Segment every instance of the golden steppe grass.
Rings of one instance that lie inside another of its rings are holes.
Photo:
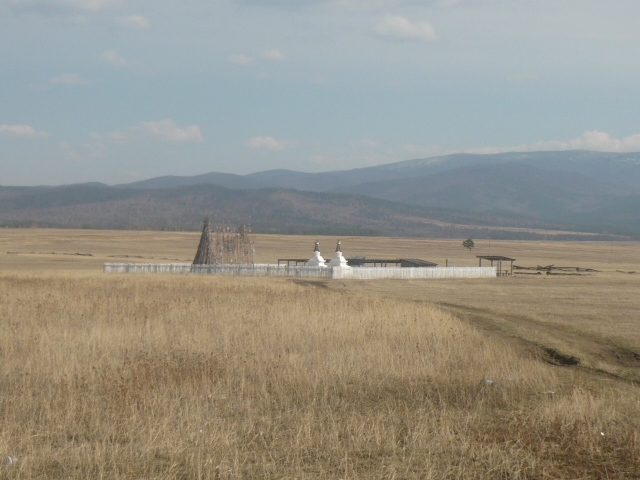
[[[545,265],[572,266],[599,270],[587,276],[574,277],[517,275],[513,278],[469,280],[407,281],[329,282],[326,286],[369,294],[430,302],[482,327],[541,349],[550,348],[580,359],[581,365],[640,381],[640,315],[640,242],[559,242],[478,240],[472,253],[461,247],[461,239],[439,239],[348,237],[341,239],[345,255],[381,258],[422,258],[442,264],[459,265],[477,265],[476,254],[498,254],[517,258],[516,264],[526,266]],[[195,232],[159,232],[29,229],[0,229],[0,271],[100,271],[104,262],[191,262],[197,248],[199,234]],[[304,236],[256,235],[256,261],[275,262],[279,258],[309,258],[316,237]],[[322,252],[329,259],[337,237],[319,236]]]
[[[462,239],[430,239],[374,237],[344,237],[256,234],[256,262],[273,263],[279,258],[309,258],[313,252],[314,240],[318,237],[323,255],[328,259],[332,256],[337,240],[341,240],[345,257],[358,256],[390,258],[420,258],[444,265],[448,259],[450,265],[462,266],[477,265],[475,255],[484,254],[504,255],[518,259],[517,264],[529,266],[554,264],[593,268],[609,272],[637,270],[640,274],[640,242],[554,242],[477,240],[475,249],[470,252],[461,246]],[[197,232],[117,231],[44,229],[16,229],[0,228],[0,270],[77,270],[96,271],[105,262],[140,262],[155,263],[192,262],[201,235]]]
[[[286,279],[173,276],[107,276],[97,273],[0,273],[0,419],[0,454],[17,456],[16,464],[0,468],[1,478],[508,478],[637,478],[640,474],[638,388],[624,382],[597,378],[588,372],[559,369],[424,302],[380,297],[375,295],[327,288],[321,281],[296,283]],[[495,380],[499,385],[481,385],[483,378]]]
[[[0,454],[19,457],[15,465],[0,467],[1,478],[640,478],[638,431],[640,344],[640,274],[620,273],[640,270],[640,243],[478,241],[474,253],[461,248],[461,240],[342,237],[346,256],[422,258],[452,265],[475,265],[475,254],[499,254],[515,257],[518,265],[567,265],[600,270],[587,277],[524,277],[470,280],[297,281],[290,279],[225,278],[178,276],[108,276],[100,273],[103,261],[175,262],[192,260],[199,238],[198,233],[25,229],[1,229],[0,234]],[[257,262],[271,262],[283,257],[309,257],[315,237],[257,235]],[[554,366],[549,350],[580,360],[572,367]],[[322,252],[330,258],[336,237],[320,237]],[[497,380],[501,386],[480,385],[482,378]]]
[[[329,282],[328,287],[332,289],[347,289],[363,294],[400,299],[426,301],[494,335],[499,336],[528,349],[543,353],[553,351],[579,362],[579,368],[587,368],[634,381],[640,382],[640,276],[614,273],[582,277],[521,277],[473,280],[467,279],[449,279],[435,282],[384,280],[374,282],[354,281],[349,283]]]

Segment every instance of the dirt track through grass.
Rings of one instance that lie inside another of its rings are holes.
[[[628,380],[639,380],[640,354],[607,338],[598,337],[592,334],[562,325],[556,325],[538,321],[525,315],[509,315],[485,309],[474,308],[442,302],[437,304],[458,317],[502,337],[510,339],[513,344],[518,343],[538,355],[544,360],[555,365],[578,366]],[[536,332],[539,338],[541,333],[557,341],[549,344],[539,343],[531,339],[536,336],[531,332]],[[557,345],[558,340],[566,346],[560,350]],[[580,352],[578,357],[564,352]]]

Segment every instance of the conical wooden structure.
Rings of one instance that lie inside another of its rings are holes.
[[[204,219],[204,225],[201,238],[196,255],[193,262],[194,265],[209,265],[213,264],[214,257],[212,254],[211,242],[210,227],[210,220],[208,216]]]

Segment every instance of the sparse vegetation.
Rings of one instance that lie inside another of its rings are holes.
[[[0,450],[21,460],[1,474],[24,478],[252,478],[538,478],[635,477],[640,474],[636,388],[622,384],[615,389],[600,387],[584,377],[568,375],[426,304],[322,289],[321,284],[257,279],[186,277],[111,277],[77,274],[73,275],[6,275],[0,276],[2,379]],[[501,385],[486,385],[485,377]]]
[[[517,258],[522,265],[578,265],[599,270],[594,276],[504,278],[487,280],[330,282],[179,276],[110,276],[99,274],[101,262],[117,256],[135,261],[190,260],[198,244],[198,234],[35,230],[6,230],[0,238],[0,411],[0,457],[17,457],[13,465],[0,466],[0,478],[405,478],[639,478],[640,458],[637,378],[639,276],[616,272],[640,270],[637,244],[495,242],[491,248]],[[346,238],[342,245],[355,255],[448,258],[458,266],[469,259],[457,240]],[[316,237],[257,236],[257,261],[273,261],[285,246],[290,255],[308,254]],[[320,237],[321,244],[332,245],[335,239]]]

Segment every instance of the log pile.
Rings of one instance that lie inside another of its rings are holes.
[[[514,273],[521,274],[540,275],[544,274],[549,275],[582,276],[589,275],[593,273],[599,272],[598,270],[580,267],[557,266],[553,265],[542,266],[538,265],[534,267],[528,267],[513,265]]]

